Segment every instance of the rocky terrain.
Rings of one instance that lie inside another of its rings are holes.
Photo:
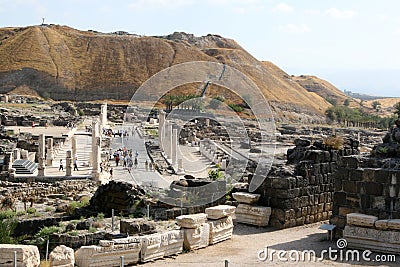
[[[137,88],[152,75],[169,66],[190,61],[207,61],[225,63],[245,73],[256,83],[273,107],[277,118],[283,120],[291,119],[304,122],[322,121],[325,110],[332,105],[325,100],[334,97],[341,103],[345,96],[336,88],[324,81],[314,78],[320,89],[315,90],[315,86],[309,86],[303,78],[292,77],[270,62],[260,62],[233,40],[216,35],[210,35],[199,37],[184,33],[175,33],[167,36],[155,37],[141,36],[118,32],[108,34],[91,31],[82,31],[59,25],[42,25],[20,28],[0,28],[0,93],[8,93],[17,88],[24,88],[24,92],[30,90],[44,97],[49,97],[55,100],[99,100],[104,99],[129,100]]]

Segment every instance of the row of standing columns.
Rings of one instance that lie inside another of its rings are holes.
[[[220,166],[221,170],[226,170],[228,162],[229,155],[227,155],[222,151],[220,151],[214,143],[208,140],[206,140],[200,142],[199,149],[200,153],[208,159],[215,164],[217,164]]]

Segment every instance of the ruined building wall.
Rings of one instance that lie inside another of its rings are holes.
[[[343,229],[346,224],[346,215],[350,213],[359,213],[377,216],[380,219],[400,219],[400,170],[395,168],[370,168],[372,158],[363,158],[355,156],[343,157],[339,162],[337,171],[334,175],[335,191],[333,194],[333,206],[331,222],[336,225],[336,236],[341,238]]]

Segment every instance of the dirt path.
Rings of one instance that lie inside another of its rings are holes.
[[[225,260],[229,261],[228,267],[249,266],[330,266],[399,266],[400,261],[400,257],[397,258],[397,264],[381,264],[374,262],[348,262],[332,261],[327,258],[320,262],[307,262],[279,261],[276,254],[273,261],[262,261],[258,259],[258,252],[268,245],[269,251],[273,250],[277,251],[282,250],[288,251],[293,250],[299,251],[308,250],[316,250],[316,257],[320,257],[321,251],[330,247],[337,250],[336,242],[327,241],[327,236],[325,231],[318,229],[321,223],[314,224],[287,229],[274,231],[269,228],[260,228],[236,224],[234,230],[234,234],[232,239],[200,250],[182,254],[174,258],[165,259],[146,264],[146,266],[174,266],[194,267],[215,266],[221,267],[225,266]],[[375,254],[370,257],[373,258]]]

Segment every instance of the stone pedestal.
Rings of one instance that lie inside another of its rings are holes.
[[[200,227],[194,228],[182,228],[184,235],[184,244],[183,242],[184,249],[190,251],[190,250],[194,250],[206,247],[209,245],[210,227],[209,223],[204,223],[199,226]]]
[[[39,137],[39,141],[38,158],[39,162],[38,169],[38,176],[45,176],[45,136],[44,134],[40,134]]]
[[[176,222],[180,227],[185,228],[196,228],[207,221],[207,214],[203,213],[197,213],[199,214],[187,215],[183,215],[176,217]]]
[[[55,248],[49,255],[50,265],[52,267],[74,267],[75,263],[74,250],[71,248],[67,247],[64,245],[60,245]]]
[[[66,154],[66,176],[72,176],[72,162],[73,164],[72,155],[72,151],[70,150],[68,150]]]

